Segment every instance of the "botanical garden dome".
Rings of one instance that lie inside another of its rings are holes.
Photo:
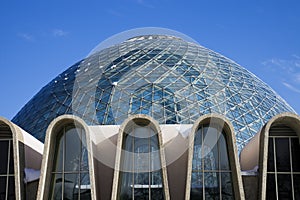
[[[12,121],[38,139],[43,142],[45,138],[46,129],[52,120],[63,114],[72,114],[80,117],[89,125],[119,125],[132,114],[147,114],[161,124],[192,124],[202,115],[210,113],[222,114],[230,120],[234,128],[239,150],[255,135],[264,124],[274,116],[283,112],[294,112],[292,108],[277,94],[267,85],[246,69],[227,58],[213,51],[203,47],[195,43],[189,42],[177,37],[165,35],[145,35],[135,37],[96,52],[75,64],[59,75],[37,93],[17,114]]]

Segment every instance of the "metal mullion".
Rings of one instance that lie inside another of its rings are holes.
[[[68,171],[63,173],[67,174],[72,174],[77,173],[80,171],[78,171]],[[82,173],[89,173],[89,171],[81,171],[79,172]],[[62,172],[58,172],[56,173],[60,173]]]
[[[132,176],[132,184],[133,182],[132,187],[133,185],[132,190],[132,199],[134,200],[135,198],[134,199],[134,194],[135,180],[134,181],[135,177],[135,165],[134,160],[135,162],[135,156],[134,158],[135,154],[134,150],[135,140],[135,128],[134,126],[132,132],[133,138],[132,147],[132,151],[131,153],[133,158],[132,161],[133,159],[132,163],[133,161],[132,166],[133,166],[132,171],[133,171]]]
[[[13,176],[15,175],[13,174],[1,174],[0,177]]]
[[[218,157],[218,167],[219,181],[219,185],[220,199],[222,199],[222,193],[221,180],[222,182],[221,176],[221,172],[222,174],[221,169],[221,158],[220,153],[221,155],[220,149],[220,145],[219,140],[220,136],[218,135],[216,136],[219,136],[217,139]],[[221,130],[220,132],[219,130],[219,126],[217,129],[219,132],[217,133],[220,134],[221,134]]]
[[[80,200],[81,186],[81,171],[82,155],[82,128],[80,128],[80,151],[79,164],[78,173],[79,179],[78,184],[79,188],[78,195],[78,200]]]
[[[63,200],[64,198],[64,180],[65,182],[64,178],[65,180],[64,174],[65,176],[65,159],[66,143],[66,126],[64,126],[63,133],[63,157],[62,161],[63,159],[62,168],[62,193],[61,195]]]
[[[9,143],[8,148],[8,161],[7,166],[6,181],[6,195],[5,199],[7,200],[8,198],[8,189],[9,175],[8,177],[9,171],[10,157],[10,149],[11,141],[8,141],[8,145]]]
[[[12,141],[14,139],[10,138],[0,138],[0,141]]]
[[[277,174],[277,164],[276,155],[276,151],[275,138],[271,138],[273,139],[273,149],[274,155],[273,153],[274,161],[274,167],[275,171],[274,169],[275,173],[274,173],[275,175],[275,179],[276,193],[276,199],[278,200],[278,189]]]
[[[149,133],[147,138],[148,140],[148,158],[149,156],[148,162],[149,166],[148,167],[149,172],[147,173],[149,174],[148,179],[149,189],[148,187],[149,197],[148,195],[149,199],[150,200],[151,200],[151,173],[152,175],[151,170],[152,170],[151,163],[151,153],[152,153],[151,149],[150,138],[149,136],[151,136],[150,128],[146,128],[148,129],[148,133]]]
[[[291,142],[291,137],[289,137],[289,147],[290,161],[291,171],[290,175],[291,177],[292,191],[293,200],[295,200],[294,189],[293,174],[293,162],[292,157]]]
[[[204,142],[204,138],[203,140],[204,134],[204,127],[205,126],[201,125],[201,160],[202,170],[201,168],[202,174],[202,185],[203,199],[205,199],[205,187],[204,172],[204,161],[203,157],[204,151],[203,153],[204,147],[203,149]]]
[[[212,172],[210,173],[215,172],[227,172],[227,173],[232,171],[228,170],[202,170],[205,172]]]
[[[277,135],[279,136],[269,136],[269,138],[298,138],[298,136],[283,136]]]

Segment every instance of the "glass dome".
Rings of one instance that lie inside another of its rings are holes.
[[[47,127],[52,120],[61,114],[73,114],[79,116],[89,125],[119,125],[129,116],[133,114],[145,114],[151,116],[161,124],[192,124],[199,116],[210,113],[219,113],[227,117],[233,124],[235,130],[239,151],[267,121],[275,115],[284,112],[294,112],[292,108],[266,84],[244,68],[227,58],[215,52],[194,43],[176,37],[164,35],[146,35],[131,38],[123,42],[101,50],[78,62],[59,75],[36,94],[19,112],[13,119],[15,123],[43,142]]]

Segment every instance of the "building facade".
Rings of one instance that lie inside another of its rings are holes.
[[[5,161],[1,164],[0,199],[187,199],[300,199],[300,165],[296,156],[299,151],[300,118],[288,104],[267,85],[246,69],[221,55],[194,43],[173,36],[163,35],[145,35],[131,38],[123,42],[96,52],[67,69],[39,91],[20,111],[11,121],[0,117],[1,159]]]

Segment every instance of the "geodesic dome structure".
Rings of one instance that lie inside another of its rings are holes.
[[[210,113],[218,113],[227,117],[234,126],[238,148],[241,149],[264,124],[275,115],[284,112],[294,112],[292,108],[266,84],[244,68],[227,58],[213,51],[198,45],[173,36],[163,35],[145,35],[131,38],[123,42],[101,50],[78,62],[59,75],[37,93],[19,112],[12,121],[41,141],[45,140],[45,132],[50,122],[57,117],[64,114],[71,114],[79,116],[89,125],[119,125],[132,114],[145,114],[151,116],[161,124],[192,124],[199,116]]]

